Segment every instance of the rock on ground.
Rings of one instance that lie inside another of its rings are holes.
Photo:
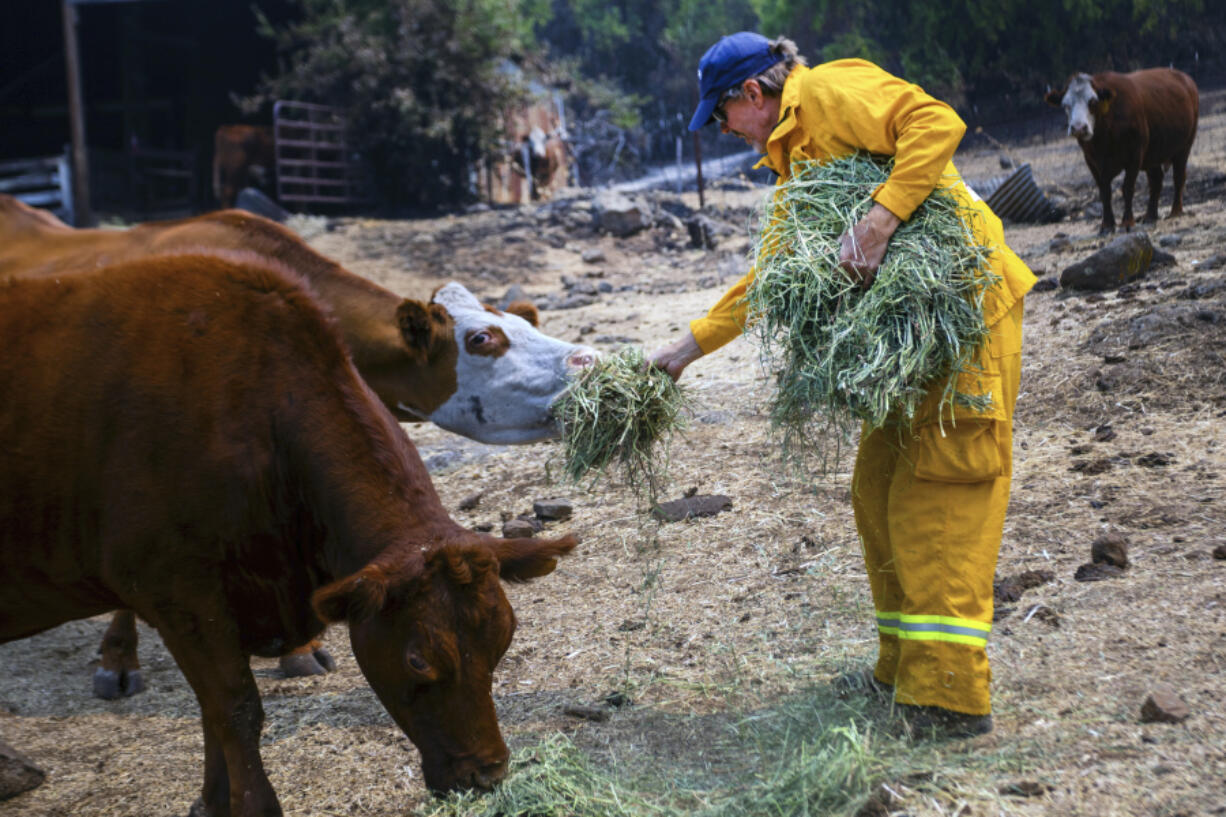
[[[0,740],[0,802],[37,787],[45,780],[45,772],[36,766],[23,755]]]

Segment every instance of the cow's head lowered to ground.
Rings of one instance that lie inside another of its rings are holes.
[[[426,351],[440,367],[453,367],[454,376],[450,392],[438,396],[427,406],[401,400],[395,407],[400,413],[430,421],[446,429],[486,443],[501,444],[527,443],[556,436],[557,428],[551,413],[552,402],[567,388],[575,372],[595,362],[596,350],[549,337],[536,328],[536,309],[526,301],[514,304],[505,312],[485,306],[463,286],[453,281],[437,290],[428,306],[407,299],[398,310],[398,324],[408,347]]]
[[[460,788],[490,788],[505,775],[509,753],[501,735],[491,693],[492,673],[511,642],[517,622],[498,580],[522,582],[548,574],[577,541],[571,536],[553,540],[520,539],[502,540],[473,534],[471,543],[392,550],[353,575],[318,590],[312,600],[318,615],[328,621],[348,620],[351,645],[363,673],[390,714],[420,750],[426,785],[437,792]]]

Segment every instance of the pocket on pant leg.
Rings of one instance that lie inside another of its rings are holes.
[[[914,475],[920,479],[951,483],[975,483],[994,479],[1004,474],[1004,462],[999,445],[999,423],[994,420],[974,420],[963,418],[952,424],[927,424],[917,429],[914,462]]]

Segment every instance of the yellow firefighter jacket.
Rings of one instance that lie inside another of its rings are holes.
[[[796,66],[782,88],[779,120],[766,145],[767,155],[758,163],[779,173],[780,183],[788,178],[793,161],[832,159],[860,150],[896,157],[891,177],[874,192],[873,199],[905,221],[936,187],[947,187],[974,215],[969,220],[980,244],[995,248],[989,262],[1001,281],[984,296],[985,325],[993,328],[1033,285],[1036,279],[1025,264],[1005,245],[1001,220],[963,183],[951,159],[965,131],[965,125],[951,107],[867,61],[846,59],[810,67]],[[746,313],[742,300],[754,274],[753,268],[712,307],[706,316],[690,322],[691,331],[705,355],[730,341],[743,331]],[[957,391],[966,394],[1000,393],[999,385],[973,372],[961,376]],[[993,399],[993,409],[977,417],[1005,420],[1000,399]],[[935,398],[916,415],[920,423],[928,415],[935,419],[939,401]],[[953,413],[957,417],[975,413],[959,405]]]

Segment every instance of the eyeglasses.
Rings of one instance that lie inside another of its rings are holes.
[[[728,101],[741,96],[742,83],[727,90],[720,95],[712,111],[712,115],[716,121],[722,125],[727,125],[727,116],[724,107]]]
[[[729,99],[730,91],[726,91],[721,95],[712,111],[712,116],[720,125],[727,125],[727,118],[724,110],[724,106]]]

